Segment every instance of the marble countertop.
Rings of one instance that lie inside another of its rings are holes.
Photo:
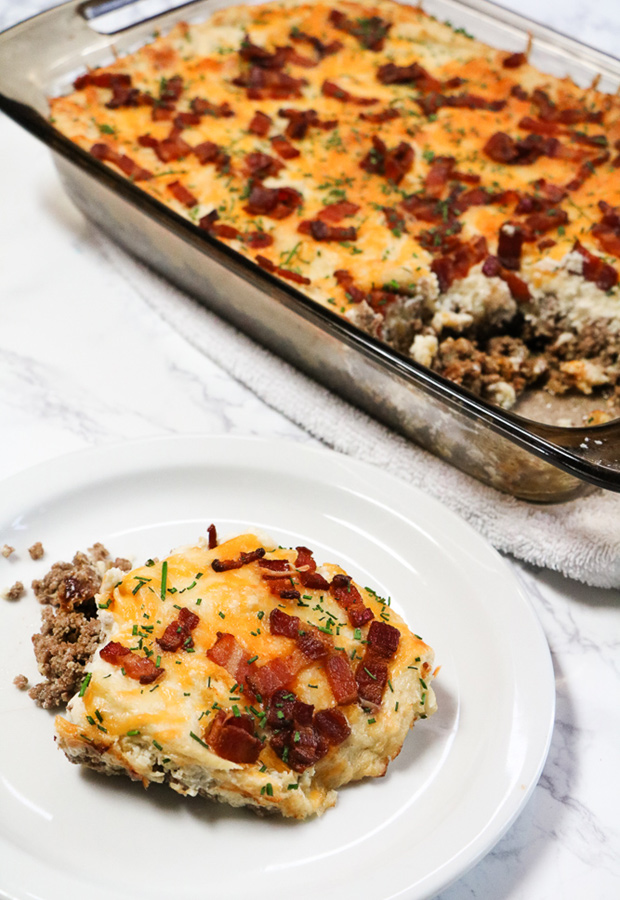
[[[113,284],[98,248],[94,229],[65,197],[47,150],[10,121],[0,115],[0,318],[0,419],[3,423],[0,445],[0,478],[34,464],[76,449],[143,436],[192,433],[254,435],[315,444],[316,440],[264,403],[185,341],[133,292]],[[486,858],[441,896],[440,900],[578,900],[585,896],[600,900],[620,898],[620,812],[617,765],[620,736],[620,634],[617,592],[596,589],[508,560],[526,589],[544,628],[553,657],[557,694],[557,716],[551,748],[541,779],[519,819]],[[615,0],[601,0],[595,5],[582,0],[506,0],[503,4],[617,55],[620,38],[620,7]],[[50,0],[0,0],[0,29],[53,4]]]

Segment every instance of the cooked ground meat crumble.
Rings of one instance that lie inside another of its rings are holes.
[[[32,582],[35,595],[43,606],[41,631],[33,636],[34,650],[40,673],[47,679],[31,688],[28,695],[42,707],[48,709],[57,707],[67,702],[77,691],[100,638],[100,626],[94,597],[99,590],[104,573],[113,566],[128,572],[132,564],[126,559],[112,559],[104,546],[97,542],[87,553],[77,552],[71,562],[56,562],[43,578]]]
[[[5,543],[0,551],[3,557],[8,558],[10,557],[13,552],[14,552],[15,548]]]
[[[22,582],[17,581],[4,592],[5,599],[11,601],[15,601],[20,599],[25,593],[25,588]]]
[[[43,546],[41,542],[35,542],[32,546],[28,548],[29,556],[34,560],[38,560],[42,558],[44,554],[44,550]]]

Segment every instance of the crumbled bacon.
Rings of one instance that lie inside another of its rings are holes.
[[[216,643],[206,651],[207,658],[223,668],[233,677],[238,684],[245,685],[253,664],[248,663],[249,657],[246,650],[231,633],[216,632]]]
[[[341,12],[333,9],[329,15],[329,22],[335,28],[356,37],[362,47],[377,52],[383,49],[385,38],[393,25],[378,16],[373,16],[369,18],[363,18],[351,19]]]
[[[192,208],[198,204],[198,199],[178,180],[167,185],[167,189],[180,203],[189,208]]]
[[[212,141],[205,141],[192,148],[192,151],[202,166],[213,163],[218,171],[227,170],[230,163],[230,155],[225,153],[223,149]]]
[[[397,236],[398,236],[407,231],[404,218],[399,214],[395,208],[391,207],[382,207],[382,211],[384,214],[386,219],[386,223],[389,229]]]
[[[232,83],[246,89],[247,96],[251,99],[261,100],[266,99],[280,99],[297,98],[302,96],[301,89],[307,83],[305,79],[295,78],[279,70],[266,69],[253,64],[250,69],[233,79]]]
[[[557,208],[551,208],[543,211],[534,213],[526,217],[524,221],[524,240],[534,242],[539,236],[557,228],[566,225],[569,221],[569,217],[565,210]]]
[[[532,184],[535,190],[535,194],[523,194],[519,195],[519,200],[515,209],[516,215],[527,214],[548,210],[560,203],[567,195],[566,189],[558,186],[543,179],[539,179]]]
[[[350,576],[341,574],[335,574],[329,586],[330,593],[347,614],[350,624],[358,628],[375,617],[372,610],[365,606],[357,587],[353,584]]]
[[[296,676],[308,663],[307,658],[304,653],[296,649],[285,658],[277,657],[262,666],[252,666],[247,678],[249,685],[254,692],[264,700],[270,698],[278,690],[288,687]]]
[[[173,128],[168,137],[158,141],[149,134],[139,136],[138,141],[139,145],[153,149],[159,159],[163,162],[170,162],[181,158],[196,150],[181,138],[179,129]]]
[[[276,607],[271,611],[269,619],[269,625],[271,634],[279,636],[284,636],[295,640],[298,638],[301,624],[299,617],[289,615]]]
[[[370,122],[374,124],[384,124],[382,123],[401,117],[401,112],[396,107],[389,107],[377,113],[370,113],[362,112],[359,117],[361,120]]]
[[[423,113],[428,116],[436,114],[439,109],[443,107],[458,108],[464,108],[472,110],[476,110],[499,111],[504,108],[506,104],[506,100],[491,100],[477,95],[466,93],[455,95],[447,95],[437,92],[433,92],[425,96],[417,98],[415,102],[419,105]]]
[[[272,122],[271,117],[260,111],[256,111],[248,127],[249,132],[262,137],[266,136],[271,126]]]
[[[269,570],[269,572],[281,572],[290,571],[290,562],[286,559],[268,559],[264,558],[259,561],[259,568]],[[263,577],[268,577],[264,574],[263,572]]]
[[[608,151],[605,151],[596,157],[585,161],[580,167],[575,178],[570,181],[566,186],[567,191],[575,191],[582,187],[586,180],[593,175],[597,167],[609,161],[610,155]]]
[[[330,225],[321,219],[315,219],[313,220],[302,220],[297,229],[299,233],[309,235],[316,241],[332,242],[357,241],[357,230],[354,226],[344,227]]]
[[[210,524],[207,529],[208,539],[208,549],[215,549],[218,545],[218,540],[216,527],[214,524]]]
[[[373,652],[382,658],[389,659],[395,655],[398,649],[400,638],[400,633],[399,629],[385,622],[375,620],[370,625],[367,636],[368,646]]]
[[[126,175],[133,181],[148,180],[153,177],[152,173],[139,165],[129,157],[116,151],[104,143],[95,143],[90,150],[91,155],[100,160],[109,162],[115,165]]]
[[[414,156],[413,148],[407,142],[400,142],[396,147],[389,150],[386,145],[376,134],[372,136],[372,148],[360,162],[360,168],[370,173],[382,175],[388,180],[398,185],[413,166]]]
[[[191,112],[181,112],[176,115],[173,120],[173,124],[175,128],[180,130],[200,124],[201,118],[199,114]]]
[[[441,196],[444,188],[450,181],[455,181],[472,184],[478,184],[480,180],[480,176],[470,173],[455,171],[456,159],[450,156],[436,156],[433,159],[428,172],[424,180],[424,186],[426,194],[435,197]]]
[[[271,145],[277,154],[284,159],[291,159],[299,157],[301,155],[299,150],[292,145],[283,135],[276,135],[270,139]]]
[[[460,247],[460,240],[458,236],[463,226],[458,220],[448,218],[430,229],[421,231],[418,235],[418,241],[423,248],[434,254],[445,254]]]
[[[445,292],[455,280],[466,277],[471,267],[484,259],[487,254],[487,243],[483,235],[471,238],[469,242],[459,242],[457,246],[432,261],[431,269],[438,279],[440,292]]]
[[[262,249],[272,245],[274,243],[274,239],[272,235],[264,231],[256,231],[252,232],[248,232],[240,237],[247,245],[253,249]]]
[[[285,132],[288,138],[296,140],[303,139],[306,135],[310,127],[318,128],[326,131],[331,130],[339,124],[337,119],[321,121],[317,113],[314,109],[304,110],[285,108],[278,111],[278,116],[290,120]]]
[[[344,705],[355,702],[357,695],[357,685],[355,677],[347,656],[341,652],[334,652],[329,655],[324,664],[327,678],[329,682],[332,693],[337,704]]]
[[[540,89],[535,89],[530,98],[531,103],[538,108],[538,117],[544,120],[569,125],[585,122],[600,124],[603,119],[603,111],[593,111],[583,108],[567,108],[561,109],[553,102],[546,92]]]
[[[613,207],[605,201],[599,201],[599,207],[603,215],[601,221],[592,227],[591,232],[596,238],[601,247],[605,252],[615,256],[620,257],[620,207]]]
[[[327,740],[332,745],[338,745],[344,741],[351,733],[351,729],[347,719],[343,712],[336,708],[328,708],[317,711],[314,716],[314,725],[319,734]]]
[[[214,210],[199,219],[199,227],[220,238],[227,239],[241,239],[241,234],[236,228],[225,223],[218,223],[219,215],[218,210]]]
[[[126,675],[142,684],[149,684],[161,677],[165,670],[157,666],[152,659],[139,656],[130,649],[115,641],[111,641],[102,648],[100,652],[101,658],[113,665],[121,667]]]
[[[557,156],[560,145],[558,140],[553,137],[544,138],[537,134],[529,134],[525,139],[516,140],[504,132],[497,132],[489,138],[484,147],[484,152],[495,162],[511,165],[530,165],[543,155],[552,157]]]
[[[322,85],[321,90],[324,96],[339,100],[344,103],[349,103],[360,106],[367,106],[372,105],[378,102],[378,98],[373,98],[359,97],[355,96],[348,91],[342,88],[334,82],[329,80],[325,80]]]
[[[356,669],[355,675],[359,699],[363,705],[380,706],[388,679],[388,668],[385,662],[371,655],[367,651]]]
[[[212,561],[211,566],[215,572],[221,572],[239,568],[261,559],[266,552],[264,548],[260,547],[250,552],[241,552],[239,558],[231,560],[222,560],[216,559]]]
[[[320,60],[339,51],[343,46],[341,42],[336,40],[326,44],[318,38],[305,32],[301,31],[297,28],[293,28],[290,33],[291,40],[298,42],[305,42],[310,44],[315,50]]]
[[[267,188],[260,184],[252,184],[247,204],[244,208],[249,214],[257,216],[264,215],[277,220],[285,218],[292,214],[303,202],[303,196],[296,190],[289,187]]]
[[[582,273],[585,280],[594,282],[599,289],[603,291],[609,291],[618,284],[618,272],[614,267],[606,263],[599,257],[589,251],[577,240],[573,247],[573,252],[578,252],[583,258],[583,268]]]
[[[354,284],[354,280],[352,274],[347,270],[343,269],[334,271],[334,277],[336,281],[345,291],[346,296],[351,302],[360,303],[367,299],[367,294]]]
[[[512,223],[504,223],[499,230],[497,257],[502,266],[508,269],[519,271],[521,264],[521,256],[524,237],[522,229],[519,226]]]
[[[311,283],[310,279],[295,272],[278,266],[267,258],[261,255],[256,255],[256,261],[259,266],[272,274],[276,274],[280,277],[298,284],[306,285]]]
[[[206,735],[207,742],[214,753],[221,758],[240,764],[252,764],[256,762],[262,749],[263,745],[260,739],[254,735],[254,724],[251,716],[244,714],[239,715],[219,709]]]
[[[234,112],[227,101],[220,104],[214,104],[204,98],[198,97],[194,97],[190,103],[190,108],[194,114],[201,116],[207,115],[217,118],[225,118],[234,116]]]
[[[526,101],[529,99],[529,95],[521,85],[517,84],[511,87],[510,91],[510,95],[516,98],[521,101]]]
[[[527,54],[523,52],[516,52],[509,55],[502,60],[502,67],[510,69],[519,68],[527,62]]]
[[[360,206],[345,200],[330,204],[326,206],[318,212],[317,217],[325,222],[332,223],[336,223],[347,217],[355,215],[360,210]]]
[[[198,616],[186,608],[182,608],[179,613],[176,619],[169,623],[161,637],[156,640],[163,651],[176,651],[180,649],[185,649],[192,648],[194,644],[191,632],[196,628],[200,620]]]
[[[506,283],[512,296],[517,302],[522,303],[529,301],[531,298],[531,293],[527,284],[512,271],[502,266],[499,260],[496,256],[488,256],[482,267],[482,273],[487,277],[499,277]]]
[[[88,72],[76,78],[73,84],[74,90],[82,90],[89,86],[93,86],[112,89],[117,85],[125,87],[131,86],[132,82],[131,75],[123,73],[116,73],[106,72],[100,73],[92,72]]]
[[[244,162],[244,166],[247,174],[260,180],[270,176],[277,176],[281,169],[284,168],[284,164],[270,155],[260,152],[253,152],[246,155]]]

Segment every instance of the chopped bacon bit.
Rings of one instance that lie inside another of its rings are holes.
[[[571,137],[575,142],[600,149],[603,148],[607,148],[609,144],[607,138],[604,134],[590,135],[577,131],[571,131],[570,133]]]
[[[455,279],[465,278],[471,267],[487,257],[487,244],[484,236],[478,236],[465,243],[460,243],[451,250],[433,261],[431,265],[431,269],[437,277],[440,291],[444,292],[448,289]]]
[[[75,79],[73,86],[75,90],[82,90],[89,86],[93,86],[112,89],[117,85],[125,87],[131,86],[132,82],[131,75],[122,73],[114,73],[108,72],[100,73],[88,72]]]
[[[290,565],[288,560],[284,559],[266,559],[264,558],[259,561],[259,567],[275,572],[279,572],[290,571]],[[265,574],[263,577],[267,577]]]
[[[513,298],[519,303],[523,303],[531,300],[531,294],[528,285],[513,272],[503,267],[497,257],[493,256],[488,256],[482,267],[482,273],[487,277],[500,277],[507,285]]]
[[[281,599],[293,600],[299,600],[301,595],[299,591],[295,589],[286,589],[281,591],[280,591],[279,595]]]
[[[200,620],[198,616],[186,608],[182,608],[179,612],[178,617],[169,624],[160,638],[156,640],[163,651],[176,651],[180,649],[192,648],[194,645],[191,633],[197,626]]]
[[[539,134],[529,134],[524,140],[516,140],[503,132],[497,132],[489,138],[484,147],[484,151],[493,161],[504,164],[530,165],[543,155],[550,156],[557,156],[560,145],[558,139],[551,137],[545,139]]]
[[[276,274],[283,278],[299,284],[309,284],[312,282],[308,278],[290,270],[277,266],[269,259],[261,255],[256,255],[256,263],[262,268],[271,273]]]
[[[223,151],[224,150],[212,141],[205,141],[191,148],[201,165],[206,165],[210,163],[214,163],[218,172],[227,169],[230,163],[230,156]]]
[[[221,758],[240,764],[252,764],[256,762],[263,747],[261,740],[254,735],[254,726],[252,718],[246,714],[236,716],[234,713],[219,709],[206,735],[207,742],[214,753]]]
[[[371,624],[367,635],[368,647],[372,649],[378,656],[385,659],[389,659],[395,655],[398,649],[401,635],[399,629],[385,622],[375,620]]]
[[[180,112],[174,118],[173,123],[174,127],[180,130],[200,124],[202,116],[197,113],[191,112]]]
[[[260,111],[256,111],[248,127],[249,132],[262,137],[266,136],[271,126],[272,122],[271,117]]]
[[[281,71],[265,69],[254,64],[248,71],[233,79],[232,83],[241,87],[245,87],[248,98],[257,100],[268,99],[277,99],[298,98],[302,96],[301,89],[307,83],[305,79],[297,79]]]
[[[358,628],[375,617],[372,610],[365,606],[361,596],[356,586],[352,584],[352,580],[350,576],[338,574],[333,577],[329,587],[330,592],[341,607],[346,611],[350,624]]]
[[[345,200],[330,204],[326,206],[317,214],[317,218],[325,222],[332,223],[336,223],[347,217],[355,215],[360,210],[360,206]]]
[[[322,59],[329,55],[332,55],[339,51],[344,46],[341,42],[336,40],[326,44],[318,38],[300,30],[295,28],[290,31],[290,37],[292,41],[310,43],[315,50],[319,58]]]
[[[208,549],[215,549],[218,545],[218,541],[216,527],[214,524],[210,524],[207,529],[208,537]]]
[[[491,111],[499,111],[504,108],[506,104],[506,100],[491,100],[477,95],[466,93],[455,95],[446,95],[437,92],[433,92],[423,97],[416,98],[415,102],[419,105],[423,113],[428,116],[436,114],[441,107],[475,109]]]
[[[535,89],[532,94],[530,100],[538,109],[538,114],[539,118],[547,121],[556,122],[567,125],[571,125],[584,122],[600,124],[603,120],[603,112],[599,111],[593,112],[584,108],[571,108],[559,109],[557,106],[543,90],[539,89]]]
[[[166,671],[157,665],[149,658],[139,656],[118,642],[112,641],[105,645],[100,652],[101,658],[113,665],[122,667],[126,675],[142,684],[149,684],[156,680]]]
[[[260,152],[253,152],[246,155],[244,164],[247,174],[260,180],[270,176],[277,176],[281,169],[284,168],[284,164],[270,155]]]
[[[342,88],[332,81],[325,80],[322,85],[321,91],[324,96],[339,100],[344,103],[349,103],[360,106],[368,106],[379,102],[377,98],[367,98],[354,96],[348,91]]]
[[[595,158],[587,160],[581,165],[577,173],[577,176],[566,185],[566,189],[569,191],[579,190],[588,178],[594,174],[596,167],[609,161],[610,157],[610,153],[606,151]]]
[[[344,741],[351,733],[351,729],[347,719],[343,712],[336,708],[329,708],[317,711],[314,717],[314,722],[316,730],[332,745],[338,745]]]
[[[526,217],[525,222],[524,240],[529,241],[535,241],[537,237],[561,226],[566,225],[569,221],[569,217],[565,210],[556,208],[552,208],[544,211],[534,213]]]
[[[332,693],[337,704],[344,705],[354,702],[357,697],[357,685],[355,677],[346,654],[339,652],[335,652],[330,655],[325,662],[325,669]]]
[[[384,45],[384,41],[392,25],[378,16],[373,16],[369,18],[360,18],[352,20],[340,11],[332,10],[329,15],[329,22],[337,29],[356,37],[362,47],[374,51],[381,51]]]
[[[458,236],[463,227],[461,223],[454,219],[448,219],[430,229],[421,231],[418,235],[418,241],[423,248],[434,254],[440,254],[447,253],[460,247],[460,240]]]
[[[193,148],[187,143],[180,137],[179,129],[173,128],[169,136],[162,140],[157,140],[149,134],[138,136],[138,142],[140,146],[152,148],[160,160],[164,162],[168,162],[179,159],[189,154],[193,149],[196,153],[196,148]]]
[[[316,241],[323,241],[328,242],[335,241],[340,242],[357,240],[357,230],[354,226],[344,227],[333,226],[320,219],[304,220],[299,224],[297,230],[300,233],[309,235]]]
[[[167,190],[170,191],[177,200],[186,207],[191,208],[197,205],[199,201],[188,189],[177,180],[167,185]]]
[[[239,684],[246,684],[248,673],[254,668],[248,661],[249,657],[245,649],[231,633],[216,632],[216,643],[206,652],[206,656],[213,662],[225,669],[235,680]]]
[[[221,572],[239,568],[261,559],[266,552],[264,548],[260,547],[250,552],[241,552],[238,559],[230,560],[222,560],[216,559],[212,561],[211,566],[215,572]]]
[[[239,231],[235,227],[222,223],[218,224],[219,214],[216,210],[212,210],[210,213],[202,217],[199,221],[199,227],[220,238],[227,239],[242,239]]]
[[[539,134],[556,136],[567,134],[566,130],[559,124],[555,122],[551,122],[533,118],[529,116],[525,116],[519,121],[518,126],[521,129]]]
[[[412,146],[405,142],[400,142],[398,146],[388,151],[386,144],[376,135],[372,135],[372,148],[360,162],[360,167],[370,173],[383,175],[390,181],[398,185],[402,179],[412,168],[414,159],[414,152]]]
[[[279,730],[302,726],[312,726],[314,710],[314,706],[298,700],[293,692],[283,689],[279,689],[273,695],[269,704],[267,716],[267,724],[271,727]]]
[[[288,687],[300,670],[308,664],[306,655],[297,649],[284,658],[276,657],[264,665],[258,667],[252,664],[247,680],[254,693],[265,699],[272,697],[275,691]]]
[[[301,622],[299,617],[289,615],[276,607],[270,612],[269,623],[271,634],[291,638],[295,640],[298,638]]]
[[[303,203],[303,196],[296,190],[289,187],[267,188],[260,184],[252,184],[247,205],[243,208],[251,215],[264,215],[277,220],[285,218],[293,213],[295,209]]]
[[[515,214],[529,214],[548,210],[560,203],[567,195],[566,189],[553,184],[543,179],[539,179],[532,184],[537,193],[520,195],[518,203],[515,209]]]
[[[345,291],[347,298],[352,302],[359,303],[367,299],[367,294],[359,288],[355,286],[353,277],[349,271],[344,269],[334,271],[334,277],[337,282]]]
[[[437,91],[441,88],[441,83],[429,74],[428,71],[416,62],[414,62],[406,66],[400,66],[393,63],[387,63],[379,67],[377,71],[377,80],[382,83],[387,85],[396,84],[414,84],[425,92]]]
[[[143,168],[127,156],[119,153],[104,143],[96,143],[91,147],[90,152],[96,159],[109,162],[115,165],[126,175],[133,181],[147,180],[153,177],[151,172]]]
[[[618,272],[614,267],[606,263],[599,257],[589,251],[577,240],[574,245],[573,250],[579,253],[584,258],[582,274],[585,280],[594,282],[599,289],[603,291],[609,291],[618,284]]]
[[[510,95],[522,101],[526,101],[529,99],[529,95],[521,85],[516,84],[512,86],[510,91]]]
[[[193,113],[201,116],[208,115],[217,118],[224,118],[234,116],[234,111],[226,101],[219,105],[213,103],[201,97],[194,97],[190,103],[190,108]]]
[[[501,265],[507,269],[519,271],[521,264],[521,256],[524,239],[523,231],[519,226],[512,223],[504,223],[499,231],[497,257]]]
[[[278,110],[278,116],[290,120],[285,133],[290,139],[303,139],[306,135],[310,127],[314,127],[327,131],[331,130],[339,125],[337,119],[321,121],[314,109],[302,110],[287,108]]]
[[[454,169],[456,162],[455,158],[450,156],[439,156],[434,158],[427,174],[424,180],[424,186],[427,194],[433,197],[439,197],[443,191],[449,180]]]
[[[388,680],[388,668],[386,663],[367,650],[362,660],[356,668],[355,676],[357,684],[359,700],[365,705],[377,706],[381,705],[385,688]]]
[[[504,58],[501,65],[505,68],[511,69],[518,68],[527,62],[527,54],[523,52],[516,52]]]
[[[267,69],[278,70],[283,68],[287,61],[287,55],[286,48],[279,47],[272,53],[252,42],[247,34],[243,40],[239,51],[239,55],[243,60],[261,68]]]
[[[399,109],[393,107],[389,107],[382,111],[377,113],[368,113],[362,112],[359,117],[361,120],[368,121],[374,124],[380,124],[392,120],[401,116]]]
[[[272,235],[263,231],[257,231],[253,232],[249,232],[240,238],[250,247],[254,249],[261,249],[270,246],[274,243],[274,239]]]
[[[304,568],[307,571],[316,571],[316,562],[314,559],[312,551],[308,548],[303,546],[296,547],[297,555],[294,565],[296,569]]]
[[[551,247],[556,245],[558,242],[550,238],[546,238],[536,244],[540,252]]]
[[[300,573],[299,579],[304,587],[313,590],[329,590],[329,584],[325,578],[320,574],[316,572],[307,572],[305,573]]]
[[[604,251],[612,255],[620,257],[620,207],[613,207],[605,201],[599,201],[599,207],[603,214],[601,221],[593,226],[591,230],[593,234]]]
[[[284,159],[291,159],[299,157],[301,155],[299,150],[292,145],[283,135],[276,135],[270,139],[271,144],[276,153]]]

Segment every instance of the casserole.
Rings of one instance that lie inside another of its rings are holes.
[[[71,3],[14,28],[1,37],[0,106],[50,145],[69,193],[86,214],[139,256],[280,354],[396,429],[486,482],[521,497],[537,500],[562,500],[585,490],[578,478],[615,490],[620,483],[614,444],[615,424],[574,429],[547,425],[496,408],[362,332],[247,261],[160,204],[68,142],[46,120],[48,95],[66,93],[76,75],[88,67],[110,63],[112,43],[121,55],[146,42],[152,35],[154,22],[142,23],[109,37],[92,32],[86,18],[101,10],[96,5]],[[531,60],[540,68],[558,72],[568,69],[573,77],[586,84],[602,72],[601,89],[613,90],[618,80],[618,66],[603,56],[536,27]],[[522,49],[526,42],[525,29],[514,30],[519,18],[504,13],[500,19],[490,19],[491,5],[481,2],[474,8],[452,3],[435,3],[428,10],[505,49]],[[167,29],[174,21],[205,18],[215,6],[200,1],[157,19],[157,28]],[[33,58],[32,47],[37,46],[36,63],[22,61]]]

